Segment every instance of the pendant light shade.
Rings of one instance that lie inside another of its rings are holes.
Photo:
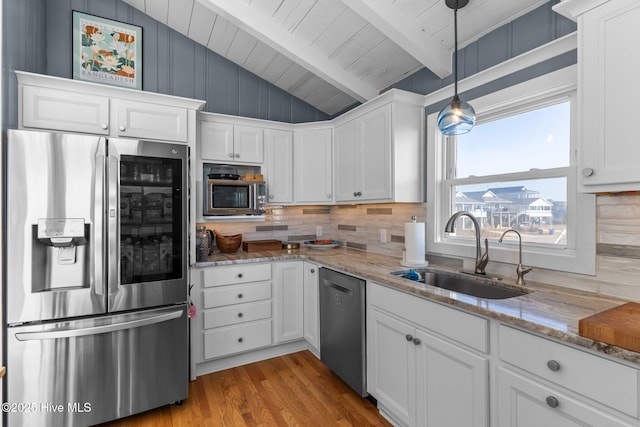
[[[454,10],[454,37],[455,41],[454,64],[454,96],[450,103],[443,108],[438,115],[437,124],[442,134],[447,135],[457,135],[469,132],[475,124],[476,118],[475,112],[471,105],[461,100],[458,95],[458,63],[457,28],[457,10],[467,5],[469,0],[445,0],[446,5],[450,8]]]

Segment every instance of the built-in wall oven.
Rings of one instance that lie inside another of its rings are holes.
[[[321,360],[326,365],[361,396],[367,396],[366,385],[366,352],[365,281],[327,268],[320,268],[320,287],[319,291],[320,299],[320,326]]]

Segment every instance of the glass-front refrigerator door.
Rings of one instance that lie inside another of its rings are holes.
[[[118,311],[159,306],[185,302],[188,294],[187,277],[187,147],[182,145],[119,139],[110,139],[108,143],[109,149],[109,213],[109,292],[108,305],[109,311]]]

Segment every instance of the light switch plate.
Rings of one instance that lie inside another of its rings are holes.
[[[323,227],[319,225],[320,226],[316,226],[316,236],[318,237],[322,236],[323,232]]]

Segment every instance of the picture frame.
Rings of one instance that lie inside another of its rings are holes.
[[[134,89],[142,90],[142,27],[96,16],[73,10],[73,51],[72,55],[73,67],[73,79],[119,86]]]

